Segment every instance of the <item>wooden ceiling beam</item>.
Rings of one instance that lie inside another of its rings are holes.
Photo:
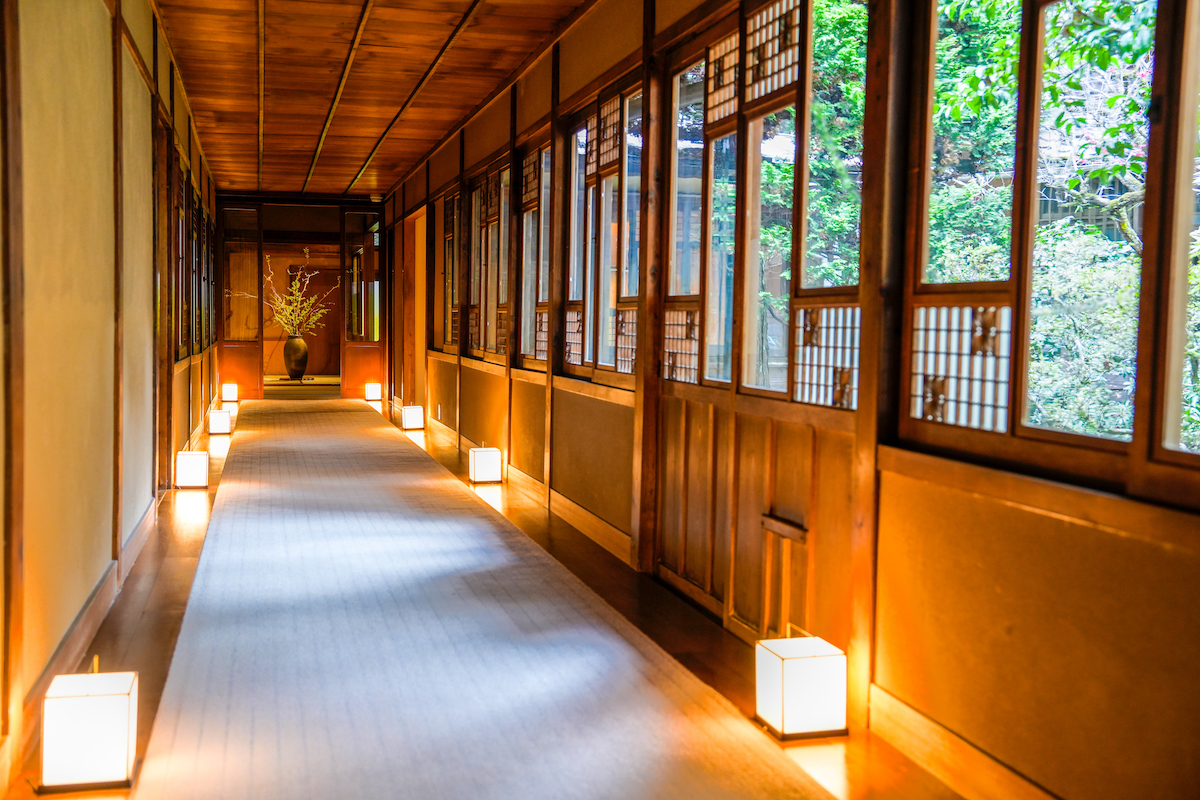
[[[365,173],[372,161],[403,114],[412,104],[421,91],[432,77],[444,56],[471,20],[482,4],[482,0],[472,0],[471,4],[406,99],[379,138],[345,191],[348,195]]]
[[[258,146],[257,160],[258,164],[258,188],[260,192],[263,188],[263,171],[265,120],[264,110],[265,96],[265,0],[258,0],[257,19],[258,75],[258,130],[257,134]]]
[[[371,11],[376,0],[365,0],[360,19],[343,68],[339,82],[313,155],[309,170],[302,188],[301,193],[306,192],[313,176],[326,138],[345,87]]]

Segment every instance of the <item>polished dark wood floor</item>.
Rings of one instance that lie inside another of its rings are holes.
[[[754,711],[753,648],[723,629],[718,620],[648,575],[636,573],[560,518],[549,513],[537,500],[507,484],[474,487],[477,492],[657,643],[751,718]],[[211,489],[166,492],[160,501],[158,522],[79,668],[84,669],[94,653],[100,656],[103,671],[139,671],[138,757],[144,755],[191,589],[229,437],[214,437],[207,445],[213,456]],[[852,736],[783,744],[790,756],[840,800],[955,800],[958,796],[870,731]],[[468,459],[451,444],[419,432],[409,436],[456,476],[466,482]],[[32,752],[7,796],[16,800],[32,800],[39,775],[40,751]],[[128,790],[55,795],[64,798],[126,798]]]

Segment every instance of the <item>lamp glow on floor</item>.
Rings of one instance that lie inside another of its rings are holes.
[[[238,402],[238,384],[234,383],[223,383],[221,389],[221,398],[223,402]]]
[[[496,483],[502,481],[502,466],[501,451],[497,448],[482,447],[469,449],[469,478],[472,483]]]
[[[401,407],[401,428],[404,430],[418,430],[424,428],[424,410],[422,406],[415,405]]]
[[[365,399],[368,401],[382,401],[382,387],[381,383],[375,382],[365,383]]]
[[[375,411],[380,414],[384,413],[383,412],[382,401],[367,401],[369,406]]]
[[[227,434],[231,433],[232,421],[230,412],[222,409],[214,409],[209,412],[208,421],[208,430],[209,434]]]
[[[756,646],[756,715],[778,737],[783,739],[846,733],[847,660],[843,651],[818,637],[799,637],[786,639],[760,640]]]
[[[138,676],[136,672],[57,675],[52,681],[43,701],[42,742],[42,784],[47,788],[103,784],[127,784],[131,778],[136,756]]]
[[[176,459],[176,477],[175,484],[177,488],[206,488],[209,483],[209,453],[205,451],[178,451]]]

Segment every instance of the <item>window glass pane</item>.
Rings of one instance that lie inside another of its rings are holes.
[[[596,199],[597,187],[593,185],[587,188],[587,200],[585,209],[586,217],[586,262],[585,279],[588,295],[590,295],[595,285],[597,231],[595,221]],[[593,345],[592,332],[594,328],[594,309],[593,304],[588,297],[585,306],[585,326],[584,330],[585,348],[585,361],[591,362],[593,357]]]
[[[586,128],[580,128],[574,135],[574,157],[571,163],[571,229],[570,256],[568,276],[568,300],[581,300],[583,296],[584,251],[586,242],[590,241],[585,210],[586,194],[585,174],[586,164]]]
[[[709,233],[708,279],[706,289],[705,379],[729,382],[731,378],[735,223],[737,191],[737,153],[736,134],[731,134],[711,143],[711,173],[710,201],[712,210]]]
[[[787,391],[792,235],[792,214],[795,154],[795,113],[792,107],[750,121],[748,155],[745,326],[742,382],[745,386],[780,391]]]
[[[226,209],[223,213],[224,244],[225,296],[224,313],[225,337],[226,341],[258,341],[260,307],[259,309],[258,241],[259,237],[257,210]]]
[[[625,154],[623,163],[624,185],[624,251],[622,255],[621,283],[620,296],[629,297],[638,295],[638,278],[640,247],[640,183],[642,140],[642,93],[626,100]]]
[[[499,221],[494,221],[489,224],[487,229],[488,255],[486,289],[486,306],[485,310],[486,330],[485,349],[494,351],[496,349],[498,325],[497,316],[499,254],[500,250]]]
[[[538,284],[538,302],[548,302],[549,296],[550,232],[551,213],[549,213],[550,205],[550,149],[542,150],[542,165],[541,194],[539,200],[539,207],[544,211],[541,215],[541,231]]]
[[[472,192],[472,199],[470,223],[470,255],[471,261],[470,268],[469,305],[478,305],[480,301],[482,255],[481,228],[483,222],[481,218],[482,212],[482,192],[479,188]]]
[[[379,313],[380,294],[379,269],[379,227],[378,216],[373,213],[348,212],[345,216],[346,253],[345,258],[347,280],[346,307],[347,336],[349,340],[374,342],[379,341],[380,324]]]
[[[1017,99],[1017,71],[1020,37],[1021,4],[1015,0],[961,0],[939,3],[933,111],[933,135],[926,282],[935,283],[1002,281],[1010,277],[1012,188],[1015,148]]]
[[[1178,448],[1192,452],[1200,452],[1200,188],[1194,190],[1193,230],[1191,236],[1186,291],[1184,358],[1180,403],[1179,430],[1175,443]],[[1200,187],[1200,159],[1197,159],[1197,167],[1194,185]]]
[[[535,315],[539,250],[538,246],[539,212],[538,208],[531,208],[523,213],[522,279],[521,284],[521,354],[533,356],[535,343]]]
[[[676,124],[673,133],[673,175],[671,205],[671,234],[672,248],[668,294],[673,295],[699,295],[702,206],[701,191],[704,139],[704,97],[705,63],[701,62],[675,77],[674,102]]]
[[[1057,430],[1127,441],[1132,435],[1144,181],[1156,6],[1154,0],[1113,4],[1107,0],[1066,0],[1044,10],[1045,40],[1038,148],[1039,205],[1033,258],[1026,416],[1028,424]]]
[[[601,215],[599,233],[599,260],[600,270],[597,301],[598,309],[599,339],[597,363],[609,366],[615,365],[616,327],[615,310],[618,273],[617,261],[618,251],[618,227],[620,216],[619,175],[613,174],[603,178],[601,186]]]
[[[508,303],[508,289],[509,277],[508,272],[510,213],[510,197],[511,183],[509,170],[503,170],[500,177],[500,198],[498,282],[498,300],[501,305]]]
[[[446,198],[444,206],[444,250],[443,259],[446,285],[444,290],[445,304],[445,340],[453,344],[456,340],[456,325],[455,312],[458,302],[458,197]]]
[[[838,0],[818,0],[813,7],[813,41],[811,115],[808,144],[807,238],[802,288],[848,286],[858,284],[862,173],[862,147],[866,57],[867,7],[865,2]]]

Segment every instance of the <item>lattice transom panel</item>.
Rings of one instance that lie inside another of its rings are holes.
[[[699,316],[696,310],[667,310],[664,316],[664,348],[663,377],[670,380],[698,384],[699,345]]]
[[[707,74],[708,90],[706,105],[706,119],[710,124],[719,121],[736,113],[738,108],[737,95],[737,84],[739,72],[739,34],[733,33],[709,49]]]
[[[621,309],[617,311],[616,328],[616,368],[619,373],[630,374],[634,372],[636,360],[637,332],[637,309]]]
[[[620,160],[622,131],[621,126],[621,100],[619,96],[607,101],[602,105],[599,122],[599,167],[603,168]]]
[[[499,173],[493,173],[487,177],[485,189],[486,216],[490,218],[499,216],[500,192],[500,178]]]
[[[590,176],[597,172],[598,158],[597,142],[598,124],[597,116],[593,115],[586,120],[586,154],[585,158],[586,174]]]
[[[745,77],[748,101],[755,100],[792,84],[798,80],[800,72],[800,19],[799,0],[778,0],[747,19],[746,66]]]
[[[856,306],[837,306],[833,307],[807,307],[799,310],[795,317],[796,360],[794,398],[797,402],[847,409],[857,409],[859,370],[860,309]]]
[[[1012,312],[1010,307],[919,307],[914,310],[913,350],[911,382],[911,417],[919,419],[989,431],[1006,432],[1008,424]]]
[[[522,207],[537,202],[539,195],[540,157],[540,151],[534,150],[524,157],[522,165]]]
[[[583,354],[584,321],[581,309],[575,308],[566,310],[565,321],[565,358],[567,364],[582,365]]]
[[[443,218],[444,225],[443,230],[444,236],[452,236],[455,232],[457,221],[457,217],[458,195],[453,195],[445,199]]]
[[[548,355],[549,323],[549,316],[547,311],[537,311],[535,314],[535,347],[534,358],[537,360],[545,361]]]

